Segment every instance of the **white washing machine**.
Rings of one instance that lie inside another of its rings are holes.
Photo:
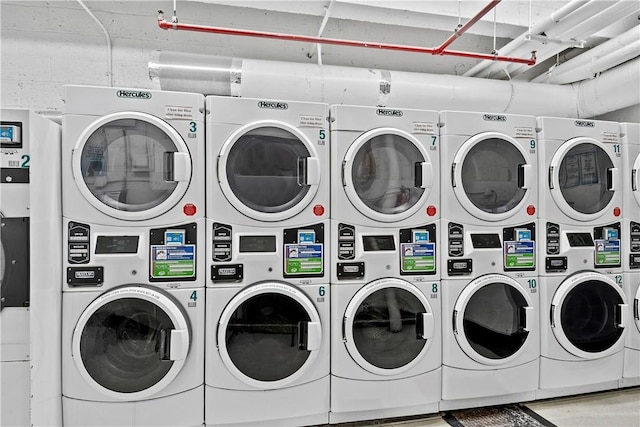
[[[441,358],[439,276],[436,241],[439,212],[439,145],[436,112],[406,109],[392,109],[336,105],[331,107],[332,186],[331,265],[332,344],[331,349],[331,423],[420,414],[437,412],[441,388],[440,373]]]
[[[329,406],[330,291],[327,278],[328,260],[324,257],[325,231],[329,224],[325,221],[312,226],[285,228],[262,228],[214,224],[213,250],[207,257],[225,260],[212,262],[207,291],[207,312],[205,418],[206,425],[311,425],[328,423]]]
[[[269,227],[296,226],[320,222],[329,218],[329,154],[328,109],[327,104],[209,96],[206,101],[207,116],[207,215],[210,221],[247,226]]]
[[[63,116],[62,179],[63,250],[62,367],[63,421],[65,425],[201,425],[203,421],[204,393],[204,327],[205,317],[204,272],[204,99],[203,95],[130,89],[66,86]]]
[[[621,245],[622,197],[621,150],[618,124],[610,122],[538,117],[538,137],[540,153],[540,204],[539,221],[543,244],[538,254],[538,262],[540,266],[541,335],[540,388],[535,396],[543,398],[617,388],[623,369],[623,349],[627,322],[627,300],[622,291],[623,280]]]
[[[0,384],[1,408],[0,425],[28,425],[30,421],[30,362],[31,358],[30,343],[30,241],[30,192],[31,142],[36,141],[54,144],[60,142],[60,126],[28,110],[20,109],[0,109],[0,164],[1,168],[0,189],[0,330],[0,358],[2,377]]]
[[[627,328],[627,335],[625,348],[623,377],[620,381],[621,388],[640,384],[640,314],[638,310],[640,274],[640,138],[640,123],[621,123],[623,169],[623,205],[622,246],[623,252],[622,259],[624,274],[624,291],[630,305],[629,312],[630,316]]]
[[[538,303],[536,251],[537,211],[537,148],[534,116],[445,111],[440,113],[442,202],[441,221],[441,257],[443,312],[443,384],[441,409],[453,409],[532,400],[538,385],[539,332],[537,317]]]

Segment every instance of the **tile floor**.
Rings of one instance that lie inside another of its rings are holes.
[[[526,406],[550,422],[560,427],[640,427],[640,387],[568,397],[551,399],[527,403]],[[370,427],[451,427],[438,415],[432,415],[427,417],[418,419],[388,420],[373,421],[369,423],[359,423],[345,424],[345,426]]]

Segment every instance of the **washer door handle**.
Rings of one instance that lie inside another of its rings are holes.
[[[631,174],[631,188],[633,192],[634,192],[638,191],[638,169],[632,169]]]
[[[527,164],[518,165],[518,187],[522,189],[529,189],[531,181],[532,165]]]
[[[433,184],[433,168],[431,164],[427,162],[420,163],[415,163],[415,187],[420,188],[426,189],[427,188],[431,188]]]
[[[616,325],[618,328],[623,329],[626,327],[628,307],[628,304],[619,304],[618,307],[618,314],[619,318]]]
[[[191,159],[188,153],[176,152],[169,152],[165,160],[165,180],[172,182],[189,182],[191,173],[190,169],[191,163]]]
[[[619,176],[619,169],[615,168],[610,168],[607,170],[608,190],[610,191],[614,191],[618,190],[619,182],[620,181]]]
[[[178,360],[183,360],[187,357],[189,345],[189,333],[187,329],[177,330],[175,329],[170,331],[169,358],[169,360],[175,361]]]
[[[306,186],[317,185],[319,184],[321,176],[319,159],[314,157],[306,157],[298,159],[298,184]]]
[[[298,327],[298,348],[302,350],[310,351],[319,350],[322,338],[322,330],[320,322],[299,322]]]
[[[416,325],[417,333],[417,338],[427,340],[432,338],[434,334],[435,324],[433,316],[433,313],[419,313],[416,315],[417,319]]]
[[[522,306],[522,311],[521,316],[522,314],[521,322],[522,320],[522,326],[521,330],[526,332],[530,332],[531,322],[530,320],[533,313],[533,307],[527,306],[523,307]]]

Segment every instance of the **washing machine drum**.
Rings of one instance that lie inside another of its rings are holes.
[[[614,167],[614,163],[602,144],[597,141],[586,138],[577,138],[565,142],[555,154],[550,164],[550,188],[553,199],[561,210],[570,217],[579,220],[588,220],[599,216],[606,211],[612,200],[619,184],[619,170]]]
[[[85,378],[96,388],[108,395],[122,399],[142,398],[151,396],[161,390],[174,379],[182,367],[188,351],[191,333],[187,317],[182,310],[169,295],[154,289],[136,286],[120,288],[109,292],[92,302],[82,314],[73,333],[73,357],[76,365]]]
[[[0,308],[11,307],[27,307],[29,304],[29,290],[30,286],[29,277],[29,218],[8,218],[2,217],[0,219],[2,230],[0,234],[0,239],[1,243],[0,250]]]
[[[525,350],[531,327],[535,327],[534,322],[535,317],[531,300],[525,289],[515,280],[504,275],[490,274],[476,279],[467,285],[461,293],[456,302],[453,315],[453,332],[460,346],[469,357],[478,362],[488,365],[498,365],[506,363],[517,357]]]
[[[289,284],[277,282],[266,282],[248,288],[236,295],[229,303],[221,315],[218,326],[217,337],[218,346],[222,360],[229,371],[244,383],[265,389],[281,388],[292,383],[309,371],[318,355],[322,339],[322,327],[319,315],[311,300],[297,288]]]
[[[624,332],[628,308],[625,296],[614,281],[607,276],[594,272],[586,272],[577,274],[566,279],[559,287],[553,297],[551,308],[552,329],[557,340],[569,353],[582,358],[591,359],[607,356],[619,350],[624,344]]]
[[[280,123],[255,123],[236,131],[222,147],[219,160],[218,179],[224,194],[233,206],[247,216],[268,221],[286,219],[298,213],[308,205],[317,192],[321,177],[320,162],[317,154],[309,139],[297,129]]]
[[[122,219],[143,219],[152,218],[165,212],[176,204],[187,190],[192,171],[191,158],[187,147],[179,133],[167,123],[153,116],[142,113],[129,112],[115,114],[104,117],[91,124],[84,132],[73,154],[74,175],[80,190],[88,201],[99,210],[111,216]]]
[[[428,302],[421,291],[413,285],[400,279],[379,279],[360,289],[349,302],[344,315],[344,334],[343,339],[350,355],[360,366],[370,372],[380,375],[394,375],[408,370],[420,361],[430,346],[434,331],[434,323],[433,312]]]
[[[467,211],[478,218],[491,221],[495,221],[507,218],[515,214],[523,204],[528,191],[530,192],[533,184],[533,167],[529,162],[527,154],[516,140],[508,136],[493,132],[487,132],[476,135],[465,142],[456,154],[453,164],[452,176],[454,192],[458,200]]]

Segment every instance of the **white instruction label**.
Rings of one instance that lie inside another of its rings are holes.
[[[169,106],[165,106],[165,118],[169,119],[186,120],[193,120],[193,111],[192,107]]]
[[[299,118],[299,127],[316,127],[320,128],[324,126],[323,118],[322,116],[308,115],[300,115]]]
[[[605,143],[618,143],[619,141],[619,137],[618,133],[610,132],[603,132],[602,135],[602,142]]]
[[[430,122],[413,122],[413,133],[416,134],[435,134],[436,132],[434,123]]]
[[[535,132],[534,128],[524,127],[516,127],[515,130],[515,137],[518,138],[534,138],[535,136]]]

